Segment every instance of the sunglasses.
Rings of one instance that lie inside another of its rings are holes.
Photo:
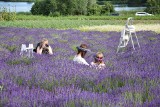
[[[103,59],[103,57],[96,57],[98,56],[94,57],[97,59],[95,60],[102,61]]]
[[[97,59],[103,59],[103,57],[100,57],[96,56]]]

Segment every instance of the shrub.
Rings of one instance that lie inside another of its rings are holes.
[[[0,20],[11,21],[15,20],[16,18],[16,12],[11,12],[9,7],[9,9],[5,8],[7,7],[4,7],[0,8]]]
[[[99,5],[95,3],[97,2],[94,0],[66,0],[68,1],[60,0],[45,0],[41,1],[36,1],[34,5],[33,5],[31,9],[31,13],[34,15],[42,15],[40,14],[50,16],[69,15],[100,15],[102,13],[104,14],[109,12],[109,13],[114,11],[114,8],[112,4],[108,2],[105,3],[105,7],[104,5],[103,8]]]
[[[158,0],[147,0],[147,9],[146,7],[145,11],[153,14],[160,14],[160,1]]]
[[[54,12],[56,9],[56,5],[54,1],[55,0],[45,0],[41,1],[36,1],[34,5],[33,5],[31,9],[31,13],[34,15],[47,15],[47,16],[51,13],[49,12]]]
[[[38,15],[43,14],[43,6],[42,8],[43,2],[35,2],[36,3],[32,6],[31,10],[31,13],[34,15]]]
[[[100,15],[101,14],[101,10],[102,10],[101,6],[97,4],[95,4],[91,6],[88,8],[88,15]]]
[[[53,17],[57,17],[60,16],[60,13],[56,11],[57,12],[52,13],[51,11],[49,15],[49,16]]]
[[[115,11],[114,8],[114,6],[109,2],[105,2],[104,6],[102,6],[102,9],[101,14],[107,14],[108,15],[110,13]]]

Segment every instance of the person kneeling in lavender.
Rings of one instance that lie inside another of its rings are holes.
[[[99,69],[102,69],[106,67],[105,63],[103,61],[103,56],[104,58],[103,53],[99,52],[98,51],[94,57],[94,60],[96,61],[92,62],[91,61],[91,66]]]
[[[45,38],[43,38],[41,42],[37,44],[36,48],[33,50],[35,52],[39,54],[53,54],[51,46],[48,44],[48,40]]]
[[[88,65],[89,67],[89,65],[84,58],[86,53],[87,53],[87,45],[86,44],[82,44],[78,47],[77,48],[78,51],[77,56],[76,54],[73,60],[74,61],[80,64]]]

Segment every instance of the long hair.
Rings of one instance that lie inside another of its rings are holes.
[[[84,58],[84,57],[87,52],[88,51],[83,50],[83,49],[87,49],[87,45],[86,44],[82,44],[81,43],[80,48],[82,48],[82,49],[78,49],[78,53],[76,54],[81,54],[81,57]]]
[[[40,41],[43,43],[43,42],[48,41],[48,39],[44,38]]]
[[[44,38],[43,38],[39,44],[40,45],[40,49],[41,49],[43,44],[45,43],[43,42],[48,42],[48,39]],[[48,45],[48,44],[47,43],[47,45]]]

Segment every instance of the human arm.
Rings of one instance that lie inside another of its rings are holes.
[[[48,47],[49,53],[51,56],[53,53],[51,46]]]
[[[40,48],[40,46],[37,47],[37,52],[38,54],[42,54],[42,52],[43,48]]]
[[[87,60],[83,59],[82,63],[85,65],[89,66],[89,64],[85,61]]]

